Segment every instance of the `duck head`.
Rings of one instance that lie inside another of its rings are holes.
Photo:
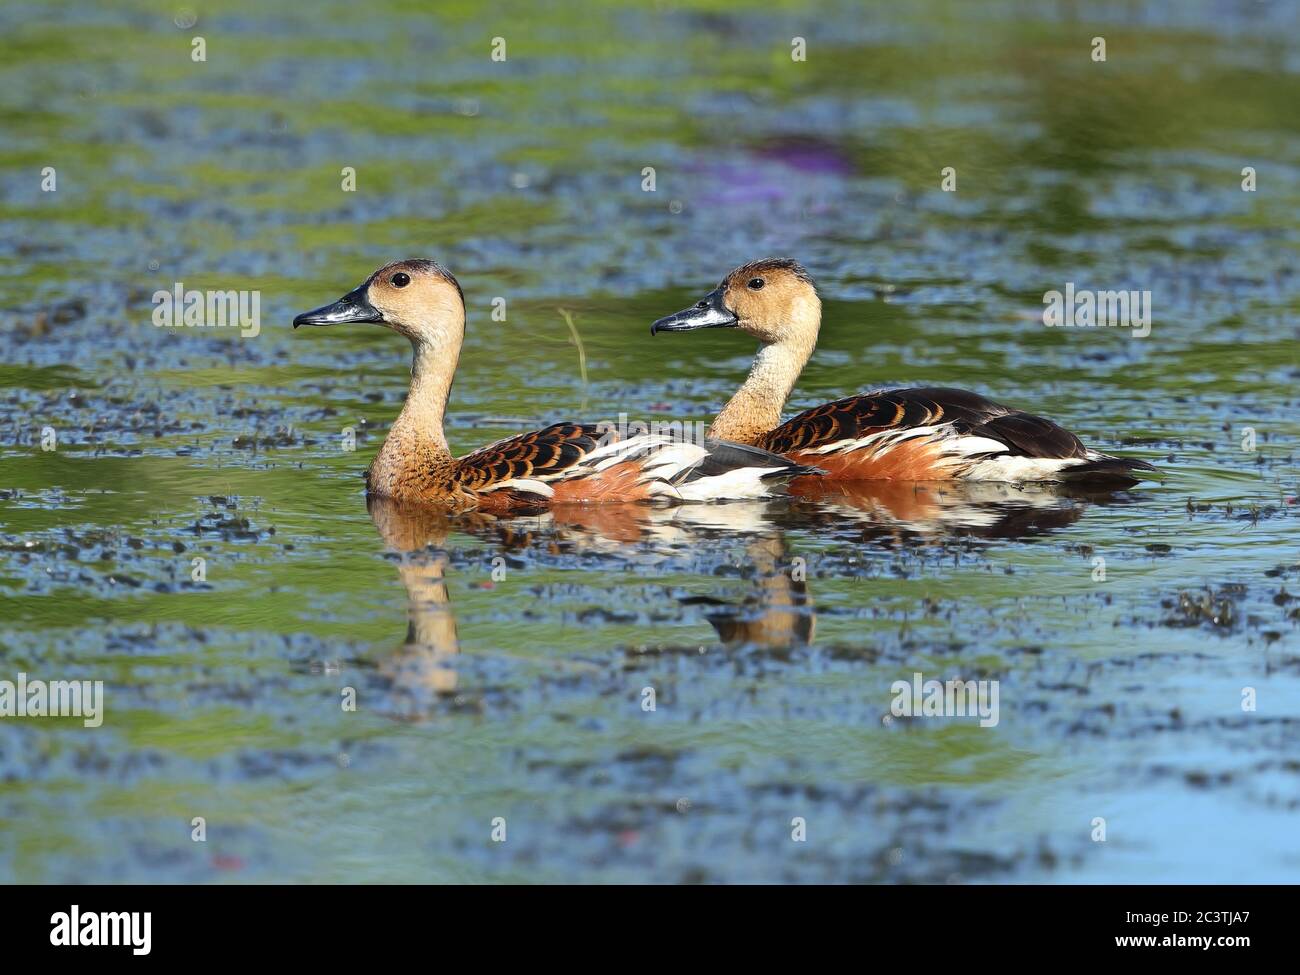
[[[820,301],[813,280],[805,268],[796,261],[783,258],[773,258],[750,263],[731,271],[718,286],[689,308],[655,321],[651,327],[651,333],[688,331],[709,328],[736,328],[766,344],[794,341],[811,346],[815,341],[820,322]]]
[[[334,302],[296,316],[292,326],[309,325],[321,326],[354,323],[379,324],[407,337],[417,344],[444,345],[449,338],[459,343],[464,331],[464,301],[460,285],[449,271],[432,260],[413,259],[391,263],[377,270],[361,285]]]

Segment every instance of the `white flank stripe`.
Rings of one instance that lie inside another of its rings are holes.
[[[707,451],[702,446],[686,442],[680,442],[668,447],[657,449],[644,460],[645,473],[649,477],[661,477],[667,480],[671,480],[681,473],[698,465],[707,455]]]
[[[923,437],[938,440],[950,437],[954,431],[950,424],[942,426],[921,426],[899,429],[889,428],[857,439],[837,441],[812,449],[809,453],[826,454],[846,452],[873,447],[878,447],[872,453],[883,454],[899,442]]]
[[[773,496],[771,483],[763,480],[763,474],[771,474],[771,468],[738,468],[722,474],[701,478],[687,484],[679,485],[678,490],[683,500],[694,501],[709,501],[769,498]]]
[[[950,453],[960,456],[969,456],[977,454],[1005,454],[1008,449],[1006,445],[998,441],[983,437],[971,436],[959,436],[944,443],[944,454]]]
[[[1037,458],[1006,456],[976,462],[964,476],[972,480],[1005,481],[1010,482],[1059,481],[1062,470],[1087,462],[1083,459]]]
[[[556,494],[551,484],[597,475],[617,465],[632,460],[642,465],[637,482],[647,486],[647,493],[653,500],[707,502],[769,498],[784,493],[784,479],[773,477],[773,468],[741,467],[681,484],[673,483],[697,467],[709,454],[709,450],[700,444],[660,435],[642,435],[598,448],[570,468],[528,478],[513,478],[482,488],[483,493],[512,489],[551,498]]]
[[[490,484],[477,490],[481,493],[489,493],[495,491],[512,489],[539,495],[544,498],[550,498],[554,496],[554,489],[542,480],[531,478],[514,478]]]

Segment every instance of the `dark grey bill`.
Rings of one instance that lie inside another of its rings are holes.
[[[382,321],[382,314],[369,303],[365,296],[365,287],[361,286],[335,302],[297,316],[293,321],[294,328],[304,325],[322,326],[352,323],[374,323]]]
[[[684,331],[707,328],[735,327],[738,321],[736,315],[726,307],[723,298],[723,288],[720,287],[707,295],[692,307],[656,321],[651,325],[651,333]]]

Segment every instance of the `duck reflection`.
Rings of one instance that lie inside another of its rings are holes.
[[[1123,503],[1126,496],[1112,492],[1098,492],[1047,484],[1016,484],[988,482],[823,482],[801,491],[795,510],[795,518],[808,519],[812,524],[862,527],[865,539],[885,536],[922,538],[967,537],[1014,540],[1058,530],[1077,522],[1092,503]]]
[[[398,557],[398,575],[406,591],[408,624],[405,641],[379,664],[380,673],[391,681],[395,692],[418,713],[426,710],[434,695],[454,693],[459,678],[450,661],[460,650],[456,623],[445,578],[448,560],[444,545],[453,527],[449,513],[436,508],[409,504],[372,496],[368,501],[369,513],[387,549]]]
[[[745,547],[746,558],[753,571],[752,589],[738,605],[707,599],[686,599],[682,603],[704,602],[721,607],[706,615],[724,646],[748,645],[771,650],[782,650],[811,643],[815,632],[815,611],[806,585],[806,562],[800,557],[791,555],[783,532],[774,532],[749,541]]]
[[[611,554],[632,564],[652,558],[677,567],[672,571],[715,574],[737,542],[744,546],[740,561],[750,589],[737,597],[690,596],[679,603],[700,608],[724,645],[786,649],[813,643],[817,616],[803,559],[792,549],[788,535],[797,531],[842,542],[846,539],[922,546],[956,536],[1014,540],[1057,530],[1078,520],[1090,503],[1115,498],[1063,493],[1043,486],[1019,487],[1003,484],[917,484],[881,482],[827,485],[826,490],[785,501],[657,508],[643,505],[563,506],[539,515],[508,518],[476,513],[458,513],[381,498],[369,498],[368,509],[386,548],[396,555],[398,576],[407,593],[407,631],[404,641],[378,665],[392,686],[391,710],[412,719],[429,715],[440,696],[456,695],[460,689],[455,663],[461,647],[447,584],[448,540],[459,534],[476,538],[500,552],[560,558],[591,553]]]

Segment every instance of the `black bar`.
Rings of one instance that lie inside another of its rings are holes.
[[[1183,961],[1194,955],[1229,964],[1290,945],[1290,887],[908,887],[818,891],[811,897],[799,890],[715,891],[699,902],[694,892],[599,891],[600,904],[591,904],[592,890],[503,893],[485,889],[274,887],[224,887],[69,887],[7,888],[1,923],[6,959],[187,963],[244,962],[287,952],[296,963],[374,961],[376,951],[473,951],[477,931],[506,935],[486,939],[490,957],[500,959],[501,949],[516,946],[536,959],[551,952],[588,956],[608,941],[611,961],[623,951],[658,950],[703,941],[761,959],[774,938],[794,947],[809,934],[817,938],[819,955],[831,941],[845,943],[865,958],[895,957],[921,964],[928,954],[938,967],[957,958],[1042,961],[1046,949],[1062,960],[1137,957]],[[68,915],[76,904],[84,927],[86,914],[132,912],[149,913],[149,954],[135,954],[133,947],[51,945],[55,915]],[[767,920],[738,925],[730,912],[758,907]]]

